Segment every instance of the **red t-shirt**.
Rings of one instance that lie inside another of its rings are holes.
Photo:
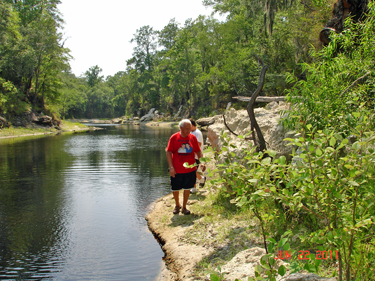
[[[182,166],[186,161],[190,165],[195,163],[195,153],[201,151],[197,139],[194,135],[190,134],[185,138],[181,136],[180,132],[177,132],[170,137],[167,148],[167,151],[172,152],[172,160],[174,169],[176,173],[188,173],[196,170],[198,167],[190,168],[186,168]]]

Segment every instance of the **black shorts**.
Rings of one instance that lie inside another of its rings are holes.
[[[180,174],[175,174],[175,177],[170,177],[171,181],[171,187],[172,191],[178,191],[182,189],[187,190],[193,188],[196,182],[196,171],[194,171],[192,172]]]

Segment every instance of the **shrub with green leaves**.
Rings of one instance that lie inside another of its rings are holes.
[[[319,246],[327,249],[334,249],[338,251],[339,274],[340,280],[344,273],[347,281],[363,272],[363,268],[353,262],[354,256],[359,254],[358,248],[365,243],[369,243],[374,235],[375,209],[374,203],[375,195],[375,132],[370,129],[374,121],[374,114],[369,117],[352,113],[357,125],[351,133],[352,143],[340,133],[328,129],[321,131],[314,131],[311,125],[307,125],[306,138],[290,139],[291,143],[300,148],[299,161],[294,165],[290,165],[287,172],[280,181],[284,182],[286,187],[275,195],[285,204],[289,206],[296,206],[300,209],[304,209],[319,218],[320,225],[319,229],[301,237],[302,241],[310,244],[312,248],[318,249]]]
[[[285,157],[275,158],[276,153],[272,151],[257,154],[254,149],[241,152],[242,157],[237,157],[235,152],[228,153],[225,161],[217,166],[222,178],[216,181],[223,185],[222,192],[235,199],[237,205],[252,212],[259,221],[259,233],[263,238],[264,246],[269,257],[269,239],[277,238],[283,230],[289,229],[299,235],[301,245],[311,252],[330,250],[337,254],[329,261],[334,268],[338,261],[337,275],[342,279],[352,280],[357,277],[359,281],[372,272],[369,261],[374,261],[374,248],[365,246],[373,243],[375,219],[375,133],[372,129],[375,117],[370,111],[348,113],[356,125],[351,131],[351,138],[344,138],[342,133],[331,129],[318,130],[310,124],[306,125],[306,130],[303,137],[287,140],[295,147],[293,155],[296,161],[287,164]],[[304,269],[316,273],[319,269],[320,261],[313,261],[294,268],[298,270]],[[307,226],[309,231],[300,232],[299,225]],[[230,143],[224,141],[224,148],[221,153],[225,152]],[[267,275],[274,276],[275,271],[268,269]],[[368,257],[366,261],[362,260],[361,256]],[[297,222],[292,223],[293,218],[297,218]],[[273,263],[266,266],[272,267]]]

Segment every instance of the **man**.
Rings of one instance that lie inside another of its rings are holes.
[[[192,127],[191,122],[187,119],[183,119],[179,124],[180,131],[174,134],[170,137],[166,151],[167,160],[169,165],[169,170],[171,178],[171,187],[176,205],[173,211],[173,214],[178,214],[181,208],[179,200],[179,191],[183,189],[183,203],[181,212],[186,215],[190,214],[190,212],[186,207],[190,193],[190,189],[194,187],[196,180],[196,173],[197,167],[189,168],[184,167],[184,163],[188,163],[188,165],[193,165],[195,162],[195,152],[199,158],[203,156],[196,137],[190,133]],[[187,146],[191,149],[186,149]]]
[[[192,125],[191,134],[195,135],[197,139],[199,145],[202,152],[203,154],[203,151],[204,141],[202,132],[197,128],[196,123],[194,119],[191,118],[189,119]],[[202,183],[200,183],[200,187],[203,187],[205,183],[205,177],[200,175],[198,171],[200,162],[199,162],[197,154],[195,154],[195,159],[198,166],[197,167],[196,178],[197,176],[198,181],[202,180]],[[197,192],[196,185],[195,183],[194,188],[192,188],[190,192],[192,193],[196,193]],[[205,168],[204,164],[203,166],[202,164],[201,167],[202,172],[204,172]]]

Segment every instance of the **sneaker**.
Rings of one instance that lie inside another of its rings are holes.
[[[206,177],[202,177],[201,181],[199,185],[200,188],[203,188],[205,184],[206,180]]]
[[[195,187],[191,189],[190,192],[191,193],[197,193],[198,192],[196,188]]]

